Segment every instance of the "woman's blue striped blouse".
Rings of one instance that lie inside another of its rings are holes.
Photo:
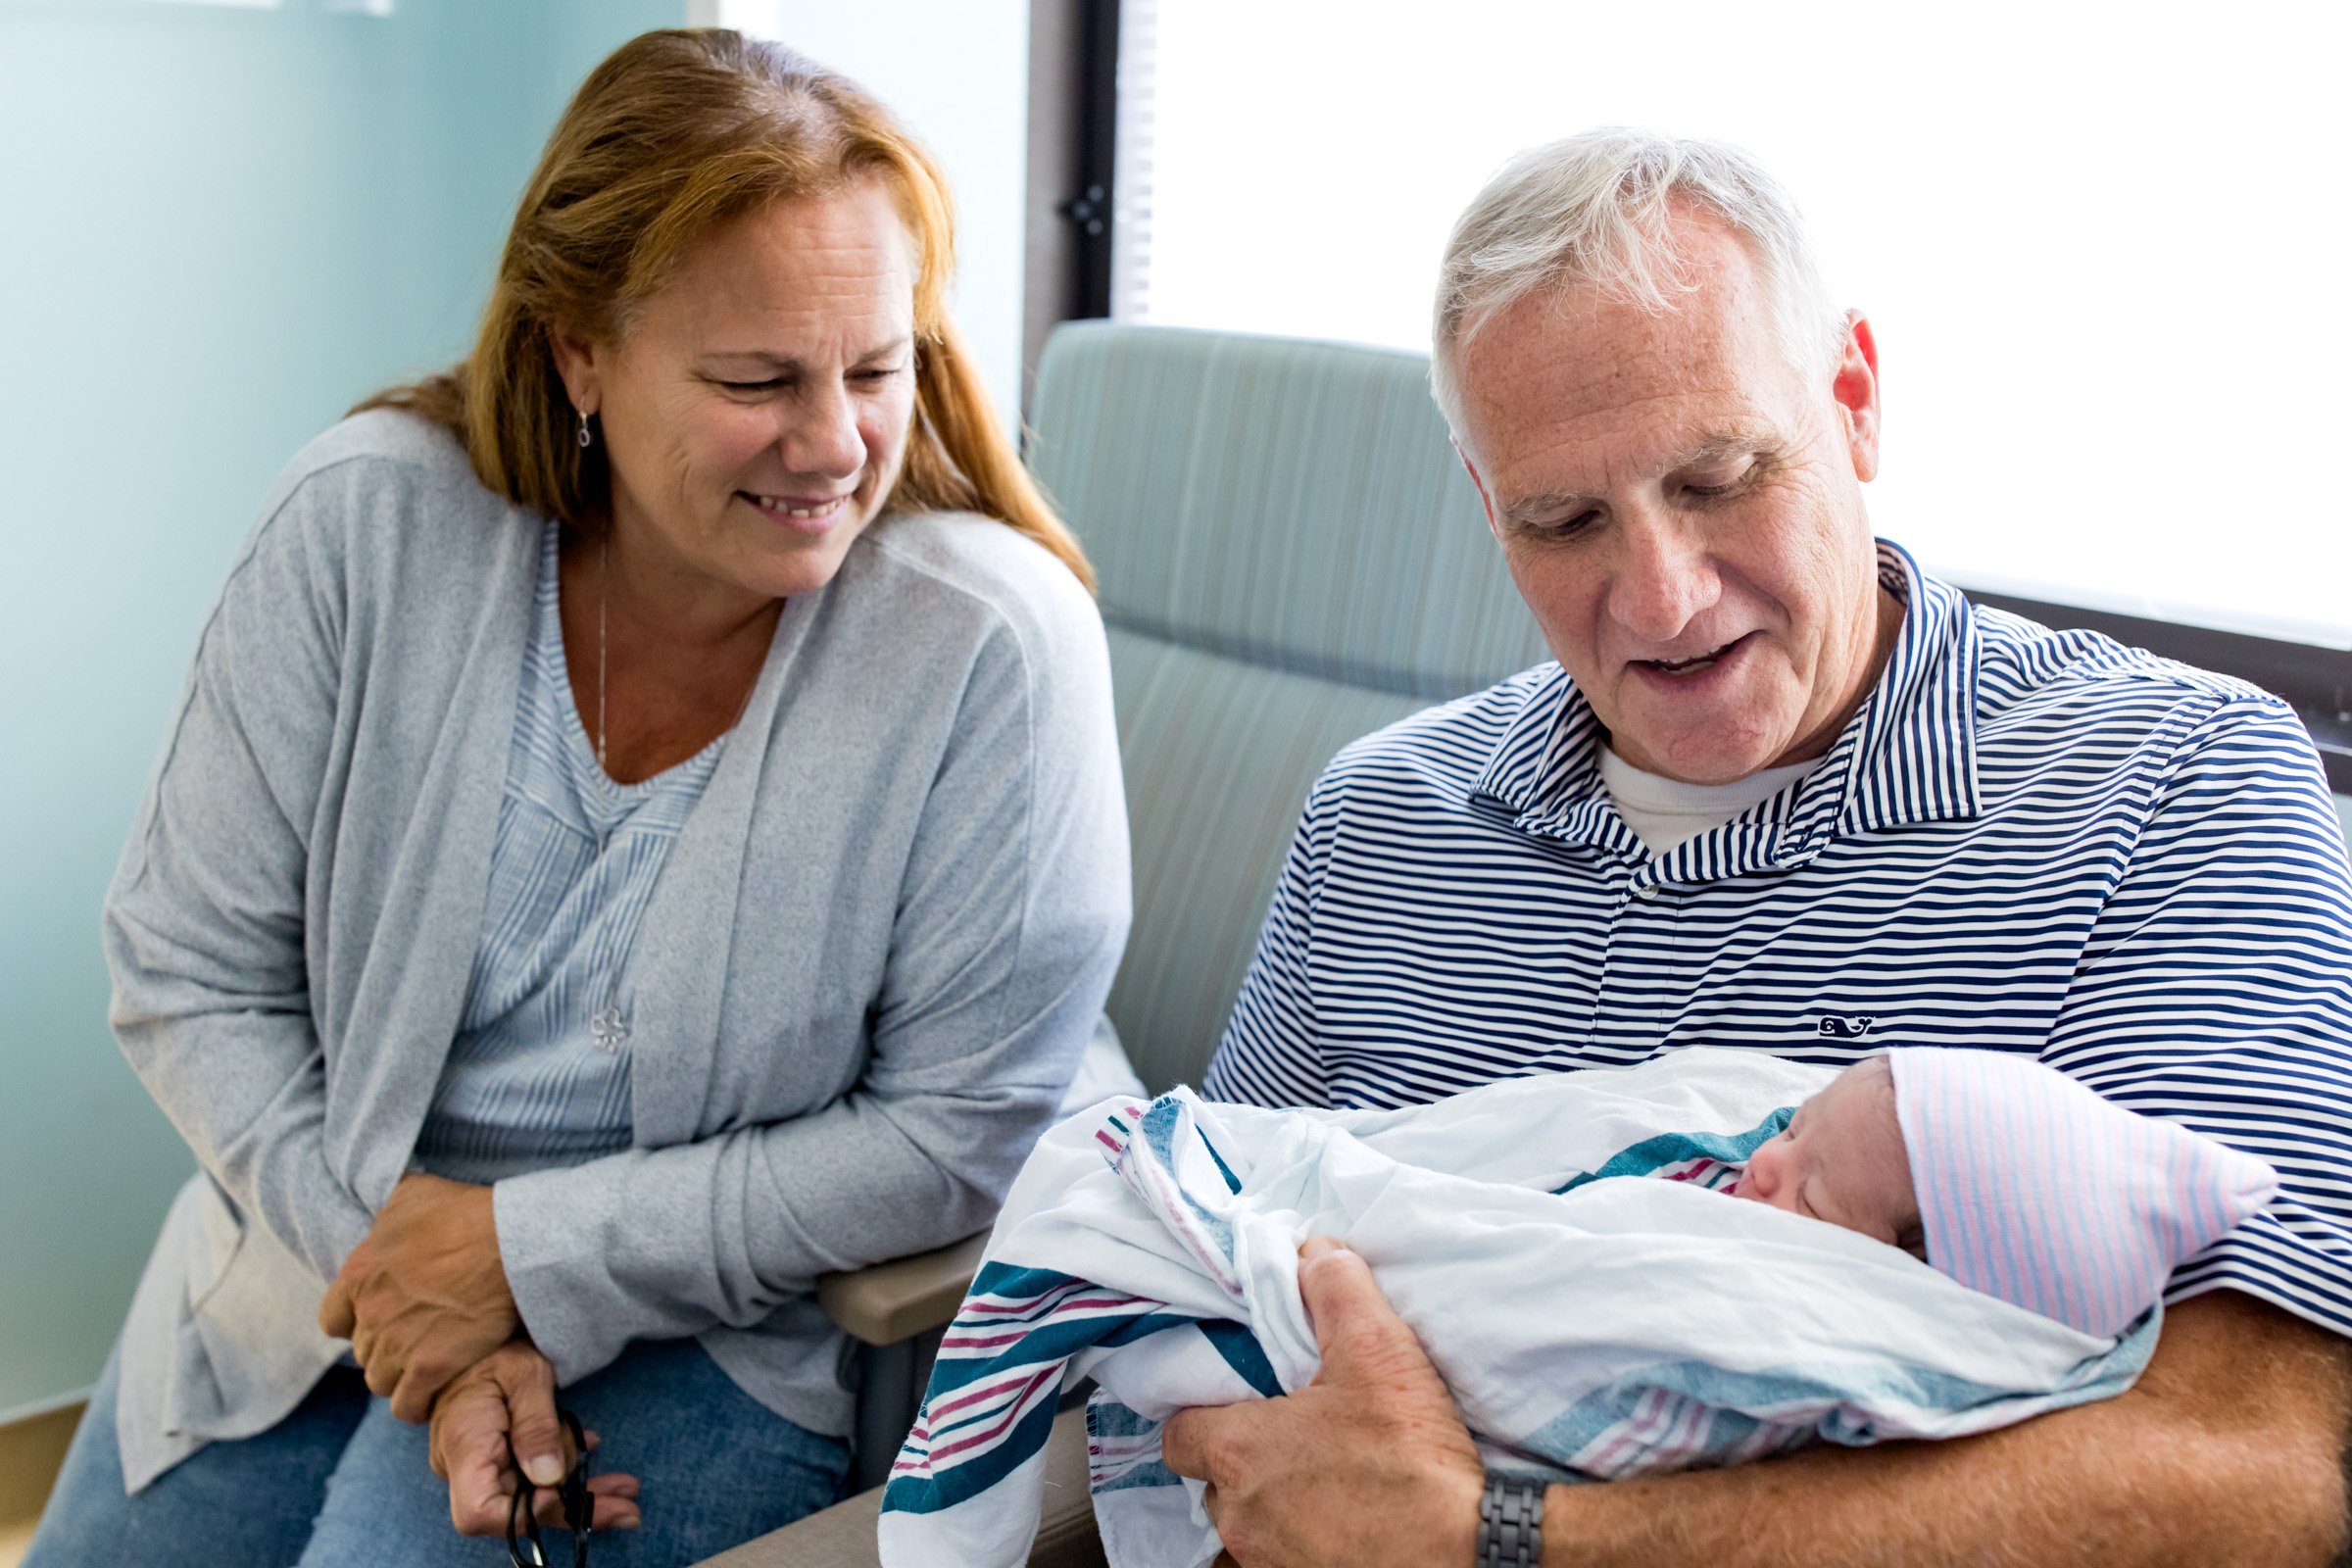
[[[724,735],[691,759],[639,784],[618,785],[600,766],[571,698],[559,609],[559,527],[544,524],[533,637],[524,655],[513,751],[498,821],[484,922],[461,1022],[415,1152],[415,1163],[439,1176],[484,1184],[526,1171],[579,1163],[631,1145],[631,1060],[623,965],[669,848],[701,796],[724,746]]]

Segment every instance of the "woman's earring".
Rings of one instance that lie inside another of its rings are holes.
[[[576,436],[578,446],[584,450],[592,446],[594,440],[590,424],[590,415],[584,410],[575,410],[578,421]]]

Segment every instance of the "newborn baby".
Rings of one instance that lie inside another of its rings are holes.
[[[1103,1104],[1048,1132],[1013,1186],[964,1306],[943,1338],[924,1407],[894,1467],[877,1526],[885,1565],[1012,1568],[1028,1560],[1058,1395],[1090,1377],[1089,1472],[1107,1560],[1119,1568],[1198,1568],[1221,1547],[1192,1493],[1159,1463],[1158,1427],[1175,1409],[1297,1392],[1318,1376],[1321,1349],[1297,1286],[1299,1242],[1326,1234],[1355,1250],[1422,1345],[1492,1461],[1575,1479],[1607,1480],[1755,1460],[1813,1443],[1859,1444],[1969,1436],[2123,1392],[2144,1367],[2159,1331],[2149,1314],[2173,1269],[2248,1216],[2274,1184],[2263,1163],[2171,1123],[2135,1114],[2026,1056],[1947,1049],[1903,1049],[1839,1074],[1758,1052],[1690,1046],[1630,1068],[1539,1075],[1395,1111],[1316,1111],[1204,1103],[1189,1091]]]
[[[2179,1261],[2257,1208],[2276,1192],[2277,1175],[2265,1162],[2173,1122],[2134,1113],[2031,1057],[1986,1051],[1903,1048],[1857,1063],[1800,1104],[1783,1132],[1755,1149],[1731,1194],[1839,1226],[1904,1249],[1963,1284],[2099,1337],[2119,1335],[2153,1303]]]
[[[1926,1257],[1914,1179],[1899,1118],[1894,1079],[1888,1055],[1881,1054],[1852,1066],[1800,1105],[1782,1132],[1755,1150],[1731,1194],[1846,1228]]]

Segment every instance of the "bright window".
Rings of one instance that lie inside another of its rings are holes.
[[[1866,493],[1875,525],[1964,585],[2127,613],[2352,649],[2352,493],[2341,471],[2352,414],[2352,225],[2345,217],[2352,7],[2335,4],[1768,5],[1692,0],[1671,7],[1539,0],[1126,0],[1118,312],[1131,318],[1426,347],[1431,287],[1446,229],[1476,189],[1512,151],[1599,123],[1630,123],[1734,141],[1757,155],[1797,196],[1833,288],[1874,319],[1882,351],[1886,418],[1883,475]]]

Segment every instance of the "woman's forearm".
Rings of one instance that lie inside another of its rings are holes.
[[[657,1151],[631,1151],[568,1169],[535,1172],[497,1184],[497,1230],[508,1278],[525,1327],[566,1382],[607,1364],[632,1339],[684,1337],[720,1324],[750,1327],[787,1300],[812,1291],[818,1275],[942,1246],[986,1226],[1019,1159],[1052,1108],[1041,1093],[1025,1103],[985,1099],[888,1102],[858,1093],[809,1115]]]

